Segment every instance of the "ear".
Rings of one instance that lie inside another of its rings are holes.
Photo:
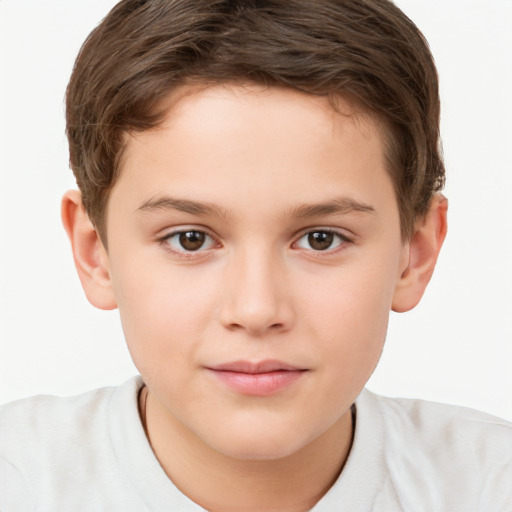
[[[448,201],[442,194],[436,194],[432,200],[427,214],[416,223],[414,233],[408,244],[409,255],[407,267],[403,271],[396,286],[393,298],[392,309],[397,312],[405,312],[414,308],[421,299],[433,273],[438,256],[447,232],[447,215]]]
[[[72,190],[66,193],[62,200],[61,212],[63,224],[71,243],[74,260],[82,286],[90,303],[99,309],[108,310],[116,309],[117,305],[110,275],[108,254],[101,241],[83,206],[80,192]]]

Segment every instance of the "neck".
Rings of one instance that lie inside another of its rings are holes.
[[[181,423],[163,410],[157,400],[149,393],[141,410],[147,435],[154,452],[167,475],[182,492],[199,505],[212,512],[297,512],[311,509],[329,489],[338,477],[348,455],[352,441],[353,424],[351,410],[347,411],[325,432],[295,453],[282,458],[267,460],[242,459],[230,457],[211,448]]]

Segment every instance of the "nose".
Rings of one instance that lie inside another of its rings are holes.
[[[287,273],[278,257],[267,252],[261,251],[246,251],[244,255],[233,256],[232,260],[226,269],[224,297],[221,313],[221,323],[230,330],[240,330],[256,336],[271,332],[281,332],[289,330],[293,324],[295,317],[289,285],[287,281]]]

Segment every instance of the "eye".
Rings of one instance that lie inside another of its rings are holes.
[[[162,240],[165,243],[175,252],[196,252],[202,250],[207,250],[215,246],[216,243],[214,239],[206,233],[202,231],[190,229],[191,230],[184,230],[175,232],[168,235]]]
[[[316,231],[311,231],[303,235],[296,243],[297,246],[301,248],[316,251],[325,251],[335,249],[337,248],[346,242],[351,242],[348,238],[337,232],[329,230],[314,230]]]

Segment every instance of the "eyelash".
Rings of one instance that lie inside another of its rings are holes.
[[[351,239],[345,235],[335,230],[327,228],[319,228],[315,229],[312,229],[302,234],[300,238],[293,244],[296,245],[303,239],[312,235],[317,234],[323,234],[332,235],[334,239],[338,238],[338,245],[334,248],[329,247],[323,250],[316,250],[312,248],[303,248],[306,250],[319,255],[323,253],[327,254],[331,254],[339,251],[346,247],[347,243],[348,244],[354,243]]]
[[[189,228],[187,229],[180,229],[167,234],[159,239],[159,243],[164,246],[166,250],[179,257],[189,259],[200,253],[207,251],[215,247],[218,243],[214,237],[202,229]],[[181,240],[180,242],[178,237],[186,234],[190,234],[195,233],[200,235],[204,235],[205,239],[210,240],[209,247],[205,249],[203,247],[204,243],[196,250],[188,250],[181,245]],[[175,248],[171,245],[174,238],[181,247],[181,249]]]
[[[159,243],[168,251],[181,258],[190,259],[199,254],[210,250],[221,244],[211,235],[202,229],[189,228],[177,230],[167,234],[159,239]],[[292,247],[297,246],[301,240],[315,234],[332,235],[334,239],[338,239],[338,243],[335,248],[327,247],[325,250],[302,247],[303,249],[316,255],[331,254],[343,250],[347,244],[351,244],[354,242],[349,237],[335,230],[327,228],[319,228],[315,229],[311,229],[303,233],[292,245]],[[205,239],[210,241],[206,249],[203,244],[196,250],[187,250],[182,244],[178,237],[187,234],[195,233],[205,237]],[[171,244],[173,239],[176,239],[181,248],[174,248]]]

